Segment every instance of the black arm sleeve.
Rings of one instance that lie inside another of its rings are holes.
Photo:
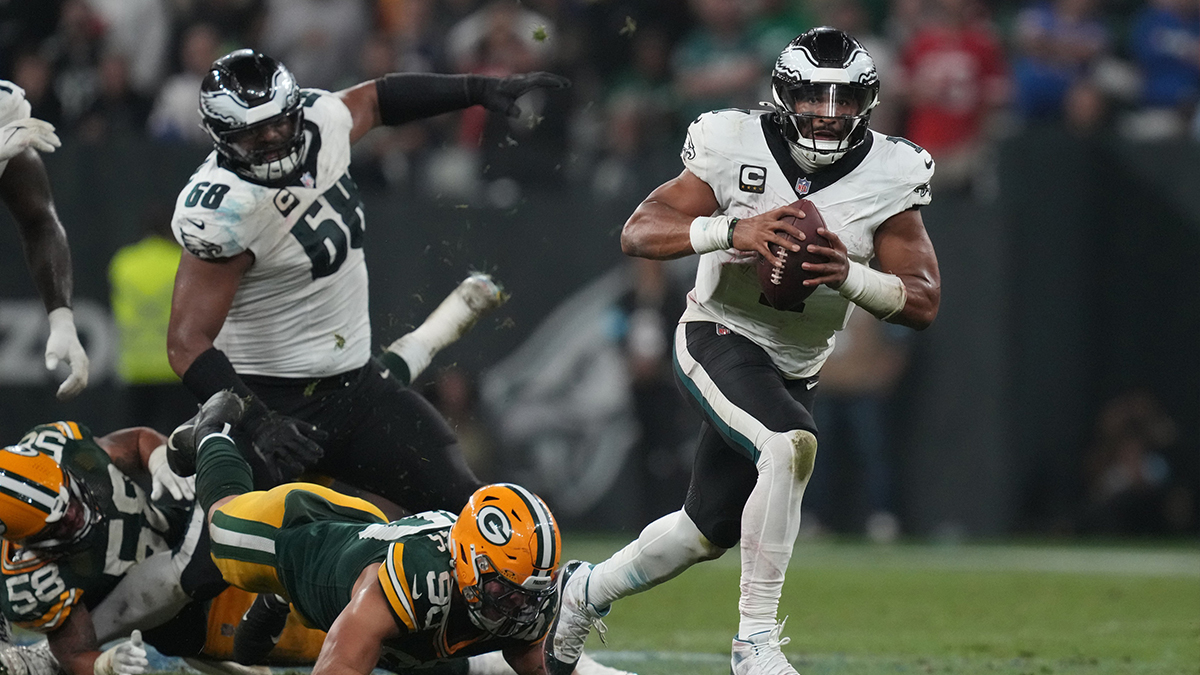
[[[213,395],[222,390],[231,390],[248,402],[245,419],[250,420],[260,418],[269,412],[265,405],[245,384],[238,375],[224,353],[215,347],[211,347],[198,356],[189,367],[182,377],[183,385],[202,402],[206,401]]]
[[[458,110],[482,103],[482,81],[489,78],[472,75],[449,75],[422,73],[404,73],[400,74],[390,74],[375,80],[381,120],[385,125],[393,126]]]

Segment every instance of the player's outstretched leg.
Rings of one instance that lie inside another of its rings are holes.
[[[243,616],[235,631],[233,647],[233,657],[235,662],[245,665],[257,665],[266,662],[267,657],[278,642],[285,627],[290,611],[290,604],[287,599],[273,593],[259,593]]]
[[[583,652],[583,647],[593,625],[603,640],[606,628],[601,618],[609,612],[606,605],[601,611],[587,601],[587,587],[593,564],[581,561],[570,561],[560,569],[557,583],[558,587],[559,609],[544,642],[545,648],[545,662],[549,675],[569,675],[574,672]]]
[[[407,385],[417,378],[437,353],[463,336],[483,314],[503,304],[509,298],[500,285],[487,274],[475,273],[466,278],[451,294],[446,297],[421,325],[411,332],[399,338],[389,345],[380,359],[394,376]]]
[[[203,404],[196,415],[176,428],[168,438],[167,451],[168,464],[173,472],[182,477],[187,477],[195,474],[197,451],[201,441],[211,434],[227,434],[240,419],[245,409],[245,402],[234,392],[226,390],[215,394]]]

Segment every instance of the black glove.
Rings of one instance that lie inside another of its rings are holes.
[[[244,421],[244,428],[251,438],[254,451],[265,462],[270,480],[278,484],[290,482],[323,457],[324,452],[319,442],[327,440],[328,435],[316,427],[304,421],[272,411],[267,411]]]
[[[562,89],[570,86],[570,80],[562,76],[547,72],[534,72],[525,74],[507,76],[502,78],[479,76],[472,76],[469,80],[469,88],[472,100],[493,111],[502,113],[509,117],[516,117],[520,115],[520,110],[515,101],[529,91],[540,88],[551,89]]]

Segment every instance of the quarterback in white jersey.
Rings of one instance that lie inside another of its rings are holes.
[[[873,61],[859,42],[841,31],[822,26],[795,38],[780,55],[772,77],[774,111],[724,110],[701,115],[689,128],[682,154],[684,171],[652,192],[633,213],[622,231],[622,248],[629,255],[658,260],[701,254],[696,281],[675,336],[674,369],[679,384],[704,421],[685,507],[646,526],[639,538],[601,564],[571,563],[563,574],[563,609],[547,643],[547,663],[551,674],[568,672],[590,630],[614,601],[670,579],[694,563],[715,558],[740,542],[742,570],[739,629],[732,642],[731,668],[734,675],[795,675],[781,648],[786,642],[777,615],[784,577],[799,528],[801,500],[817,453],[817,427],[810,412],[820,369],[832,349],[834,333],[845,325],[853,302],[881,319],[922,330],[934,320],[940,300],[940,275],[918,208],[929,203],[933,158],[908,140],[874,133],[867,126],[880,89]],[[755,266],[759,255],[779,266],[770,244],[819,255],[825,262],[804,262],[813,291],[799,310],[779,311],[763,303]],[[803,242],[804,234],[781,218],[805,216],[794,201],[809,198],[823,217],[829,247]]]
[[[184,250],[176,277],[168,335],[168,357],[187,388],[202,402],[222,390],[234,390],[247,401],[247,412],[237,432],[245,434],[258,487],[274,486],[310,469],[374,493],[413,512],[435,509],[460,510],[480,483],[467,465],[451,429],[427,401],[404,385],[428,363],[430,352],[457,337],[477,314],[453,293],[449,320],[435,311],[425,325],[395,343],[378,361],[371,356],[363,203],[349,170],[351,145],[377,126],[398,124],[479,104],[503,114],[517,114],[516,99],[534,88],[564,88],[566,79],[545,72],[498,78],[471,75],[391,74],[335,93],[300,89],[287,67],[270,57],[246,48],[217,59],[201,84],[199,112],[216,148],[180,192],[171,226]],[[473,286],[500,295],[490,280]]]
[[[60,361],[68,363],[72,371],[57,390],[58,400],[69,400],[86,388],[88,376],[88,359],[78,337],[70,304],[73,282],[67,236],[55,209],[46,170],[38,152],[50,153],[61,145],[53,126],[46,121],[31,117],[31,104],[25,99],[24,90],[12,82],[0,80],[0,197],[14,218],[25,249],[24,254],[40,296],[48,313],[50,333],[45,352],[45,363],[48,370],[56,369]]]

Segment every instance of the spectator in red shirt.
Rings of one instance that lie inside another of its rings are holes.
[[[906,75],[909,106],[906,137],[929,151],[938,162],[938,188],[971,188],[980,167],[987,141],[986,124],[991,113],[1007,102],[1009,86],[1005,55],[990,22],[983,18],[974,0],[937,0],[929,7],[929,15],[902,50],[901,63]]]

